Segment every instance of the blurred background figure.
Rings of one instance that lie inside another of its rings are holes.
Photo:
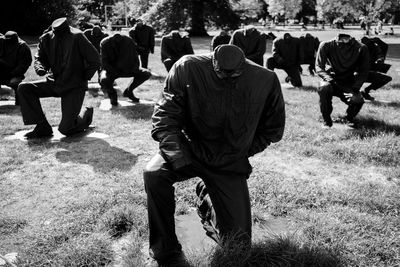
[[[149,53],[155,54],[154,53],[155,39],[155,35],[154,30],[151,26],[144,24],[142,20],[138,18],[134,27],[129,30],[129,35],[134,41],[136,45],[136,50],[140,58],[141,66],[143,68],[148,68],[148,63]]]
[[[367,78],[366,82],[371,84],[360,91],[364,99],[372,101],[376,99],[369,94],[371,90],[376,90],[382,87],[391,81],[392,77],[386,74],[389,69],[390,69],[391,65],[384,63],[386,58],[386,54],[389,46],[378,37],[370,38],[365,36],[361,39],[361,43],[365,44],[368,48],[370,60],[370,67]]]
[[[173,30],[168,34],[162,37],[161,42],[161,59],[167,71],[169,72],[175,62],[179,60],[183,56],[189,54],[194,54],[190,38],[186,35],[182,35],[178,30]]]
[[[228,30],[226,27],[219,32],[219,34],[213,37],[211,43],[211,51],[213,51],[218,45],[227,44],[228,44],[231,38],[231,37],[228,32]]]
[[[4,36],[0,36],[0,86],[5,85],[10,87],[14,90],[15,96],[15,105],[19,105],[19,98],[17,92],[18,85],[22,82],[25,77],[25,74],[32,62],[32,57],[30,49],[28,45],[21,39],[19,37],[17,33],[13,31],[8,31]]]
[[[134,97],[133,90],[141,84],[150,78],[151,74],[148,70],[140,67],[139,60],[134,41],[130,37],[117,33],[112,36],[107,37],[100,43],[101,51],[102,69],[100,77],[100,83],[102,90],[109,96],[111,105],[116,106],[118,105],[118,96],[116,91],[113,86],[115,79],[123,77],[133,77],[128,87],[123,91],[123,96],[129,98],[133,102],[138,103],[140,98]]]
[[[264,65],[263,57],[266,50],[266,39],[267,39],[266,35],[257,30],[254,25],[249,25],[242,29],[236,30],[233,34],[230,43],[239,47],[243,50],[246,58],[262,66]]]
[[[267,59],[267,69],[273,70],[276,68],[284,70],[288,75],[285,80],[286,82],[290,82],[293,86],[298,87],[302,87],[302,82],[300,74],[300,59],[303,58],[300,47],[299,38],[293,37],[288,33],[285,33],[283,37],[276,38],[273,42],[272,49],[272,57]]]
[[[320,42],[318,38],[313,36],[309,33],[305,33],[307,34],[300,36],[299,40],[300,44],[300,48],[302,57],[300,60],[300,64],[307,64],[309,65],[308,69],[311,76],[314,76],[315,72],[315,65],[316,53],[318,49]],[[300,65],[300,72],[302,72],[302,69]]]

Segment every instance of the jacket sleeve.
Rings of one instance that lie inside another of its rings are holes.
[[[358,69],[356,77],[355,76],[355,81],[352,87],[354,91],[359,91],[363,84],[367,79],[370,67],[369,56],[369,52],[367,46],[362,44],[360,48],[360,52],[358,62]]]
[[[247,58],[251,60],[257,60],[260,58],[262,58],[266,50],[266,36],[265,34],[261,34],[259,39],[257,43],[257,46],[254,52],[248,55]]]
[[[272,143],[280,141],[283,135],[285,124],[285,105],[278,77],[274,73],[274,78],[273,87],[270,94],[267,98],[264,107],[264,109],[257,127],[255,135],[251,146],[248,153],[249,157],[264,150]]]
[[[11,72],[12,75],[16,77],[23,77],[25,73],[28,69],[32,62],[32,57],[31,52],[29,47],[26,43],[22,43],[19,48],[18,55],[18,61],[17,65]]]
[[[326,71],[327,57],[327,43],[321,43],[318,49],[316,58],[316,62],[315,67],[316,65],[316,71],[317,75],[323,79],[324,81],[329,82],[333,81],[333,77]]]
[[[79,40],[79,44],[80,52],[83,57],[85,60],[85,77],[88,81],[89,80],[93,77],[94,73],[99,69],[101,65],[100,60],[100,56],[97,50],[83,34],[79,34],[78,36]]]
[[[272,46],[272,56],[276,62],[280,65],[284,65],[284,63],[285,63],[283,58],[280,54],[280,53],[276,40],[274,40]]]
[[[110,41],[110,39],[106,38],[108,39],[103,39],[100,44],[101,56],[101,64],[102,68],[112,75],[116,76],[118,72],[118,70],[113,66],[113,62],[112,58],[113,58]]]
[[[166,81],[165,87],[163,91],[160,99],[155,106],[154,112],[152,118],[152,122],[153,128],[151,134],[154,139],[159,142],[159,146],[161,153],[165,160],[171,164],[174,169],[178,169],[191,163],[191,153],[188,142],[182,131],[185,114],[185,109],[186,95],[184,83],[181,80],[182,71],[179,64],[175,64],[170,71]]]
[[[44,37],[41,37],[39,40],[38,48],[37,52],[35,56],[34,65],[35,72],[40,76],[42,76],[46,74],[49,71],[50,67],[49,60],[47,55],[45,51],[44,44]]]

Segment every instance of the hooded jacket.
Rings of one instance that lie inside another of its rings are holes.
[[[185,36],[181,36],[179,32],[177,31],[172,31],[167,35],[163,36],[161,40],[161,59],[163,63],[166,59],[171,59],[172,61],[176,61],[182,57],[182,56],[190,54],[194,54],[194,53],[191,42],[189,38]]]
[[[0,37],[0,64],[2,64],[5,69],[7,69],[12,77],[17,77],[24,78],[24,75],[28,69],[32,62],[32,57],[30,49],[28,45],[23,40],[19,38],[16,32],[14,37],[10,40],[6,40],[4,36]]]
[[[307,33],[307,34],[300,36],[299,40],[301,53],[299,54],[303,57],[300,60],[301,63],[315,63],[316,52],[317,52],[320,42],[318,38],[313,36],[309,33]]]
[[[111,76],[116,77],[131,77],[133,74],[138,72],[140,64],[134,41],[130,37],[123,35],[117,33],[112,36],[105,38],[101,43],[101,50],[102,68],[106,70]]]
[[[361,87],[368,77],[369,67],[369,56],[367,47],[353,38],[351,38],[347,44],[338,42],[338,37],[333,40],[322,42],[319,47],[316,60],[316,73],[325,81],[329,82],[334,81],[342,85],[350,87],[355,91],[359,91]]]
[[[303,57],[300,47],[300,43],[299,38],[293,37],[288,33],[285,33],[283,37],[276,38],[273,42],[272,47],[272,55],[276,62],[280,65],[286,67],[294,67],[299,65],[300,61]]]
[[[253,27],[248,27],[250,28],[236,30],[233,34],[231,39],[229,43],[240,47],[243,51],[247,59],[251,60],[256,63],[262,66],[263,64],[263,58],[266,48],[267,36],[259,31]]]
[[[219,79],[213,68],[213,55],[184,56],[174,65],[169,73],[161,99],[157,102],[152,118],[153,124],[152,137],[160,143],[160,150],[165,159],[176,169],[190,164],[194,158],[210,168],[220,172],[231,172],[245,174],[249,174],[252,169],[247,158],[262,151],[273,142],[277,142],[282,138],[285,121],[285,112],[284,103],[279,81],[275,73],[264,68],[244,58],[241,70],[242,74],[233,80]]]
[[[142,52],[149,53],[149,52],[154,53],[155,40],[155,36],[153,28],[147,25],[144,24],[141,26],[136,25],[135,27],[131,28],[129,32],[129,36],[134,40],[137,46],[137,50],[138,52]]]
[[[65,25],[64,34],[56,36],[54,30],[48,31],[39,38],[38,50],[35,56],[35,61],[34,66],[35,70],[39,75],[43,75],[50,71],[49,79],[54,79],[55,85],[55,91],[60,95],[77,88],[87,89],[88,82],[100,66],[100,57],[95,47],[91,44],[80,30]]]

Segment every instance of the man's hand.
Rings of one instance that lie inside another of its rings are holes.
[[[352,93],[344,93],[344,95],[346,99],[346,103],[349,104],[360,104],[364,102],[364,100],[361,94],[361,92],[354,92]]]
[[[36,72],[39,76],[43,76],[47,74],[47,71],[43,68],[38,68],[37,70],[36,68]]]

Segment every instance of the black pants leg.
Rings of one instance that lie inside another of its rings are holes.
[[[362,107],[364,103],[349,103],[345,97],[344,93],[342,89],[328,82],[322,82],[318,89],[318,93],[320,97],[320,108],[324,121],[328,123],[331,122],[331,114],[333,110],[332,101],[333,96],[339,97],[343,103],[347,103],[348,107],[346,111],[346,115],[347,119],[351,120],[358,114]]]
[[[332,123],[331,114],[333,110],[332,101],[333,96],[334,94],[333,90],[334,91],[333,87],[330,83],[324,82],[322,82],[318,88],[319,99],[319,103],[320,109],[324,122],[331,126]]]
[[[149,52],[143,52],[139,53],[141,63],[141,67],[146,69],[148,68],[148,64]]]
[[[101,72],[100,79],[100,83],[102,91],[107,93],[108,96],[112,103],[117,103],[118,96],[116,91],[113,86],[114,86],[114,82],[117,77],[110,75],[110,73],[105,70],[102,70]]]
[[[139,71],[133,74],[133,78],[130,83],[128,87],[129,92],[133,92],[133,90],[151,77],[151,72],[146,69],[142,68],[139,68]]]
[[[366,82],[371,83],[371,84],[364,89],[366,93],[369,93],[370,90],[376,90],[382,87],[388,83],[392,80],[392,77],[381,72],[373,71],[369,71],[368,76]]]
[[[148,213],[150,236],[150,253],[153,258],[161,262],[176,254],[181,252],[181,246],[176,236],[174,215],[175,211],[174,188],[174,183],[198,176],[202,178],[207,187],[216,215],[220,233],[223,237],[233,233],[239,233],[242,238],[248,242],[251,240],[251,214],[249,194],[248,192],[246,175],[234,175],[212,173],[197,162],[192,164],[190,169],[187,168],[183,171],[176,171],[157,153],[148,164],[144,172],[144,182],[147,195]]]
[[[40,103],[40,98],[51,97],[59,97],[54,91],[54,83],[46,80],[40,80],[42,81],[28,82],[22,82],[18,87],[17,91],[19,98],[22,116],[24,124],[27,125],[38,124],[38,123],[46,120],[45,116]]]
[[[283,68],[285,72],[286,72],[290,79],[290,83],[294,86],[296,87],[300,87],[302,86],[302,82],[299,69],[299,66],[292,66],[294,67],[289,67]]]
[[[79,114],[81,110],[85,95],[85,88],[78,88],[69,92],[61,97],[61,104],[62,118],[60,123],[58,129],[61,133],[67,136],[75,134],[84,131],[88,126]]]

